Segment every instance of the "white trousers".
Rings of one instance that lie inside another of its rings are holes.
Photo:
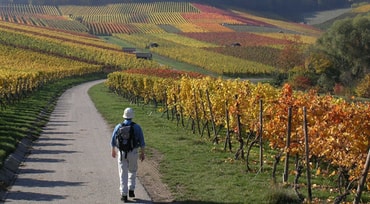
[[[136,182],[136,175],[138,167],[138,148],[136,148],[130,152],[127,153],[127,158],[125,158],[125,154],[126,153],[122,152],[122,161],[121,159],[121,155],[119,151],[118,152],[118,166],[120,182],[120,191],[121,195],[126,195],[128,194],[128,190],[135,190]]]

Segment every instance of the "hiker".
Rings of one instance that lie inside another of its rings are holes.
[[[124,121],[121,123],[116,125],[112,134],[111,143],[111,154],[113,158],[118,158],[118,165],[120,182],[120,186],[121,200],[125,202],[129,199],[127,196],[132,197],[136,197],[134,192],[136,183],[136,175],[138,167],[138,160],[139,156],[138,149],[140,146],[140,159],[142,162],[145,158],[145,145],[144,136],[141,127],[131,120],[134,118],[134,112],[132,108],[125,108],[123,115]],[[120,138],[124,138],[126,134],[130,134],[126,137],[131,139],[125,139],[117,140]],[[127,129],[125,134],[125,129]],[[123,146],[129,144],[125,147]]]

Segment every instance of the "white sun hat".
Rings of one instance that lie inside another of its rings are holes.
[[[127,119],[131,119],[134,118],[134,112],[132,108],[127,108],[124,110],[123,117],[123,118]]]

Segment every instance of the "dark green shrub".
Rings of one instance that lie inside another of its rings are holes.
[[[276,187],[267,191],[266,195],[264,200],[265,200],[267,204],[298,204],[302,203],[302,202],[292,189],[285,189],[280,187]]]

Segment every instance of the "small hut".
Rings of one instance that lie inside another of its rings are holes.
[[[230,45],[233,47],[240,47],[242,45],[238,42],[235,42]]]
[[[153,42],[149,44],[150,49],[152,47],[158,47],[160,45],[157,43]]]
[[[151,60],[152,58],[152,53],[148,52],[136,52],[135,55],[136,53],[136,58],[138,59],[142,59]]]
[[[130,53],[135,53],[136,52],[136,48],[128,47],[124,47],[122,48],[123,52]]]

